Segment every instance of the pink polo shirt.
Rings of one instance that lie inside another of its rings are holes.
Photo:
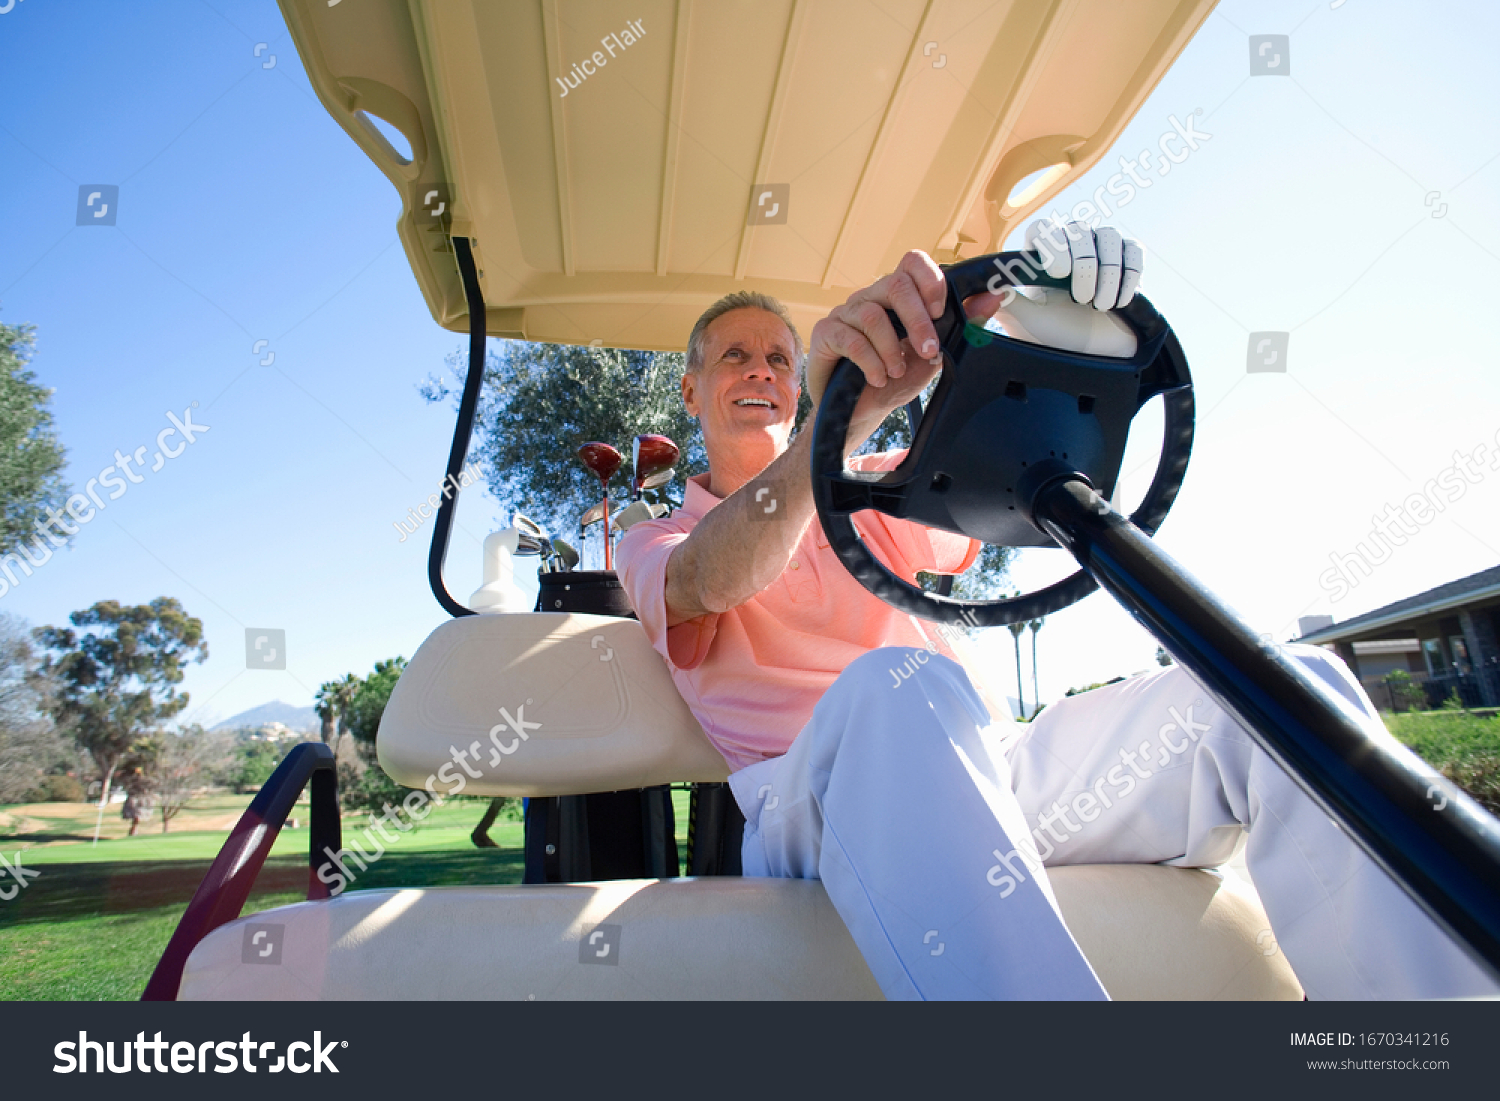
[[[880,601],[861,586],[840,563],[815,516],[780,578],[735,609],[666,627],[665,583],[668,558],[705,514],[720,502],[699,483],[701,476],[687,481],[683,507],[665,519],[635,524],[621,540],[614,559],[621,581],[654,648],[664,657],[679,692],[733,771],[785,753],[841,670],[865,652],[883,646],[924,646],[939,639],[931,626]],[[855,516],[856,527],[879,560],[913,584],[917,572],[960,573],[974,562],[979,542],[870,511]],[[851,469],[888,470],[899,464],[905,451],[852,457]]]

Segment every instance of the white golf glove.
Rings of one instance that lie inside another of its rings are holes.
[[[1139,284],[1143,263],[1143,251],[1136,241],[1123,238],[1118,230],[1105,226],[1093,231],[1086,223],[1074,221],[1061,225],[1049,220],[1038,220],[1028,227],[1025,238],[1026,248],[1040,255],[1048,275],[1061,279],[1071,277],[1071,291],[1074,302],[1091,305],[1099,311],[1124,307],[1134,295]]]
[[[1048,275],[1061,279],[1071,278],[1070,292],[1047,288],[1018,289],[993,315],[1006,334],[1024,341],[1074,352],[1118,358],[1133,357],[1138,345],[1131,329],[1110,311],[1127,305],[1139,285],[1143,254],[1138,242],[1123,239],[1117,230],[1104,226],[1095,232],[1079,221],[1060,226],[1049,221],[1037,221],[1028,228],[1025,246],[1039,256]]]

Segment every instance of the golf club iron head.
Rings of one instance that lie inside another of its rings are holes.
[[[553,540],[553,547],[563,571],[572,571],[578,566],[580,559],[579,552],[568,543],[560,538]]]

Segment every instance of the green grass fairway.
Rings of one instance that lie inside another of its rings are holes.
[[[210,796],[206,798],[218,804],[227,798],[235,801],[227,810],[216,806],[214,817],[224,818],[224,827],[214,830],[174,829],[166,834],[147,831],[132,837],[117,837],[94,844],[86,838],[80,840],[69,830],[50,829],[47,842],[38,842],[38,834],[19,831],[0,818],[0,853],[24,852],[27,866],[67,863],[107,863],[180,860],[210,862],[222,846],[234,821],[252,797]],[[440,808],[435,808],[428,817],[393,845],[393,850],[445,851],[474,849],[470,834],[486,807],[483,800],[452,800]],[[299,828],[283,828],[272,850],[274,856],[306,856],[309,843],[307,810],[299,806]],[[522,824],[500,821],[491,828],[490,836],[500,847],[521,848]],[[345,842],[361,840],[369,817],[352,813],[344,817],[342,827]],[[36,814],[36,806],[0,808],[12,820]],[[49,804],[45,807],[73,807],[77,804]],[[60,832],[70,840],[59,839]]]

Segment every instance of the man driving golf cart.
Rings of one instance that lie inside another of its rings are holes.
[[[620,542],[616,563],[633,607],[694,715],[732,770],[729,782],[746,822],[742,854],[744,875],[820,879],[888,999],[1105,998],[1105,991],[1061,918],[1045,865],[1122,863],[1210,867],[1224,863],[1247,832],[1246,861],[1281,948],[1311,998],[1424,998],[1496,994],[1497,987],[1178,665],[1054,704],[1028,726],[992,712],[962,667],[918,620],[877,599],[842,566],[814,512],[810,429],[791,439],[805,350],[787,312],[775,299],[745,291],[724,297],[701,316],[690,336],[681,396],[702,429],[710,470],[686,482],[684,506],[669,518],[636,524]],[[852,470],[890,471],[905,453],[849,457],[891,413],[922,393],[941,367],[934,321],[944,310],[944,273],[929,256],[913,250],[892,273],[858,291],[814,327],[805,357],[806,386],[816,404],[841,358],[852,359],[866,379],[844,446]],[[1097,354],[1130,333],[1107,316],[1132,298],[1140,269],[1140,250],[1113,230],[1071,223],[1065,232],[1027,234],[1052,276],[1071,279],[1071,295],[1049,290],[1008,302],[987,291],[964,304],[971,322],[996,317],[1011,336]],[[975,560],[978,542],[867,510],[858,517],[861,534],[886,566],[910,582],[919,571],[959,574]],[[1388,738],[1367,696],[1338,659],[1315,647],[1292,647],[1293,656],[1364,712],[1372,738]],[[889,308],[910,336],[899,340]]]

